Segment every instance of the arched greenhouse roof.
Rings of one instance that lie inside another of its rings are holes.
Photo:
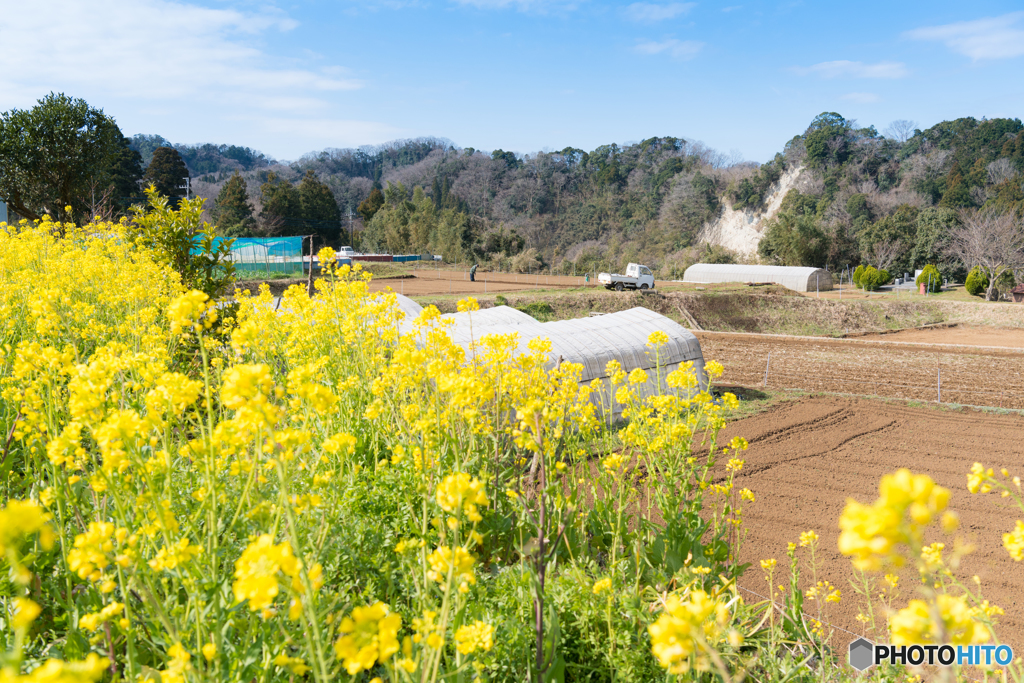
[[[808,267],[798,267],[736,264],[707,264],[699,263],[691,266],[684,273],[683,282],[700,284],[735,282],[741,283],[752,282],[772,282],[800,292],[829,291],[833,288],[831,274],[823,269]]]

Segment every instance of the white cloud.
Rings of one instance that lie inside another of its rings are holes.
[[[628,18],[633,21],[651,23],[674,18],[687,14],[697,3],[677,3],[657,4],[641,2],[630,4],[625,10]]]
[[[917,29],[904,33],[906,37],[917,40],[940,41],[949,48],[974,60],[1011,58],[1024,55],[1024,29],[1016,26],[1024,17],[1024,12],[1016,12],[1000,16]]]
[[[38,0],[6,4],[0,34],[0,109],[29,105],[48,91],[65,91],[68,95],[130,99],[141,107],[190,101],[197,115],[215,105],[284,111],[306,112],[326,106],[318,95],[361,88],[360,80],[345,77],[334,67],[317,71],[283,65],[255,46],[265,34],[290,31],[298,24],[277,10],[265,9],[256,14],[227,9],[211,9],[169,0],[119,0],[85,3],[74,0]]]
[[[479,9],[500,9],[513,8],[523,12],[530,11],[543,14],[549,11],[575,10],[579,3],[572,0],[452,0],[458,5],[475,7]]]
[[[727,13],[732,12],[738,10],[742,8],[742,5],[734,5],[732,6],[728,6],[721,9],[722,12]]]
[[[880,97],[876,94],[863,92],[853,92],[841,96],[841,99],[861,104],[868,104],[880,101]]]
[[[818,75],[824,78],[850,77],[857,78],[888,79],[898,79],[906,76],[910,73],[905,64],[898,62],[879,62],[874,64],[845,60],[818,63],[809,67],[796,67],[792,70],[801,75]]]
[[[637,44],[634,49],[641,54],[653,55],[666,53],[677,59],[690,59],[697,55],[706,44],[702,42],[692,41],[681,41],[677,39],[669,39],[660,42],[652,41],[646,41]]]

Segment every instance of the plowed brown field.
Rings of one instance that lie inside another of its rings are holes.
[[[724,432],[727,438],[743,435],[751,445],[744,455],[746,465],[736,478],[736,486],[751,488],[758,500],[745,508],[746,537],[741,548],[741,561],[753,563],[739,582],[744,590],[767,596],[766,583],[758,560],[777,558],[776,584],[788,583],[786,543],[798,541],[801,532],[814,529],[819,535],[820,579],[826,579],[842,591],[842,603],[828,605],[825,621],[859,635],[863,630],[855,617],[862,608],[848,581],[854,577],[851,562],[837,551],[838,520],[848,497],[867,503],[877,498],[879,478],[902,467],[926,474],[953,492],[949,507],[961,516],[960,536],[977,547],[956,573],[968,583],[973,575],[979,576],[985,597],[1005,609],[997,631],[1019,653],[1024,645],[1024,567],[1012,560],[1002,546],[1002,534],[1011,530],[1021,514],[996,495],[969,495],[965,476],[974,461],[1024,475],[1024,416],[910,407],[877,401],[831,397],[814,397],[785,403],[769,411],[731,424]],[[913,571],[905,570],[901,574],[899,608],[915,596]],[[844,649],[853,636],[838,630],[836,644]],[[931,540],[944,540],[949,551],[953,542],[937,533]],[[804,611],[818,613],[812,601]]]
[[[717,359],[726,367],[722,383],[764,387],[767,368],[767,387],[880,396],[893,398],[937,401],[948,403],[1024,409],[1024,349],[897,342],[712,332],[697,332],[705,360]]]

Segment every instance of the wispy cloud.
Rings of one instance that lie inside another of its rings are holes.
[[[876,94],[863,92],[852,92],[841,96],[841,99],[861,104],[868,104],[880,101],[880,97]]]
[[[742,5],[734,5],[732,6],[728,6],[721,9],[722,12],[727,13],[732,12],[738,10],[742,8]]]
[[[660,54],[668,54],[674,58],[681,59],[690,59],[697,55],[704,47],[706,43],[695,41],[681,41],[677,39],[668,39],[660,42],[654,41],[646,41],[638,43],[634,49],[641,54],[653,55]]]
[[[1024,12],[1015,12],[1001,16],[916,29],[903,34],[910,39],[941,42],[954,51],[975,60],[1012,58],[1024,55],[1024,29],[1017,26],[1024,18]]]
[[[531,12],[543,14],[549,12],[567,11],[576,9],[582,3],[572,0],[452,0],[456,5],[475,7],[479,9],[514,9],[525,12]]]
[[[81,3],[74,0],[40,0],[7,6],[4,13],[4,48],[0,53],[0,109],[10,105],[3,93],[33,92],[37,98],[49,90],[67,90],[70,95],[86,91],[152,102],[192,99],[205,104],[218,103],[275,110],[305,110],[319,104],[318,95],[326,92],[359,89],[363,84],[357,79],[344,77],[339,69],[314,70],[285,66],[256,47],[266,34],[292,30],[298,24],[282,13],[269,10],[253,14],[227,9],[212,9],[163,0],[117,0],[101,3]]]
[[[898,62],[880,62],[871,64],[855,61],[839,60],[819,63],[808,67],[794,67],[793,72],[802,75],[816,75],[826,78],[833,78],[844,77],[878,79],[899,79],[910,74],[905,64]]]
[[[630,20],[638,22],[651,23],[672,19],[686,14],[695,7],[697,3],[674,3],[660,4],[637,2],[626,7],[626,15]]]

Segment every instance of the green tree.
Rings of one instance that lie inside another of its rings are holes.
[[[186,178],[190,178],[189,170],[177,150],[172,147],[159,147],[154,150],[152,158],[143,179],[147,186],[153,185],[159,194],[169,198],[171,202],[176,202],[185,196],[185,192],[182,188],[185,184]]]
[[[973,203],[968,185],[964,179],[958,162],[955,161],[948,174],[944,192],[939,205],[943,207],[952,208],[970,207]]]
[[[936,293],[941,291],[942,283],[942,276],[934,264],[929,264],[924,266],[921,273],[916,279],[915,283],[919,286],[923,283],[929,293]]]
[[[306,228],[302,220],[302,205],[298,190],[288,181],[271,172],[261,187],[261,196],[262,206],[260,217],[265,232],[270,235],[295,235],[306,234]]]
[[[808,162],[813,166],[826,168],[831,166],[840,165],[846,161],[850,153],[850,147],[848,137],[850,130],[849,124],[840,114],[833,112],[825,112],[815,117],[805,134],[805,145]]]
[[[331,242],[337,241],[341,234],[341,217],[334,194],[328,186],[320,181],[312,170],[308,170],[299,185],[298,190],[302,217],[311,232],[315,233],[325,240]]]
[[[385,201],[384,195],[378,187],[374,186],[371,191],[368,197],[361,202],[357,207],[357,211],[367,224],[369,223],[380,208],[384,205]]]
[[[112,199],[118,207],[127,207],[133,199],[143,196],[139,183],[144,174],[141,155],[130,146],[131,140],[123,136],[117,149],[110,155],[105,174],[101,177],[98,186],[109,189]]]
[[[227,288],[234,280],[234,265],[229,259],[233,240],[217,240],[214,227],[202,220],[204,199],[200,198],[180,201],[177,209],[170,208],[168,199],[151,187],[145,191],[148,202],[148,208],[133,207],[134,216],[132,222],[136,238],[141,245],[151,250],[180,275],[183,286],[187,289],[200,289],[212,298]]]
[[[212,213],[215,221],[222,234],[234,236],[250,236],[254,233],[256,226],[252,206],[249,199],[246,180],[236,171],[221,189],[217,197]]]
[[[958,214],[952,209],[937,207],[930,207],[922,210],[916,219],[914,246],[911,253],[909,269],[920,268],[929,263],[939,264],[943,270],[952,273],[953,278],[958,278],[952,259],[947,255],[951,232],[960,225]]]
[[[758,246],[758,252],[765,259],[777,265],[794,266],[819,266],[825,263],[829,247],[827,236],[813,216],[804,215],[798,216],[789,212],[780,212],[774,219],[768,222],[764,235]]]
[[[973,296],[977,296],[985,292],[989,285],[989,281],[982,269],[975,266],[969,273],[965,281],[965,288],[967,292]]]
[[[0,197],[22,217],[37,220],[44,214],[69,220],[86,215],[95,188],[106,189],[113,183],[124,189],[125,185],[134,183],[134,169],[125,152],[124,137],[113,119],[79,99],[52,93],[41,99],[31,110],[13,109],[0,115]],[[71,209],[70,216],[65,209],[69,205]]]

